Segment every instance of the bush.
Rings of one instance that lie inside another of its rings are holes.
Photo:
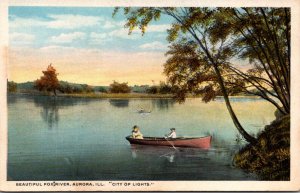
[[[131,91],[130,86],[129,88],[128,83],[119,83],[115,81],[111,84],[110,85],[109,91],[112,93],[130,93]]]
[[[271,123],[270,125],[266,126],[264,131],[258,135],[258,141],[256,145],[247,145],[236,154],[234,158],[234,161],[237,166],[247,171],[256,173],[262,180],[290,180],[290,116],[286,115],[279,118]]]
[[[146,91],[148,94],[156,94],[160,91],[159,90],[158,86],[153,86],[149,87]]]

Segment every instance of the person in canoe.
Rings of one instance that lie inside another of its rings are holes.
[[[166,135],[166,138],[176,138],[177,137],[176,133],[175,128],[171,128],[170,130],[172,131],[170,133]]]
[[[143,139],[143,136],[141,132],[140,131],[139,127],[136,125],[134,125],[133,128],[132,132],[132,136],[131,137],[135,139]]]

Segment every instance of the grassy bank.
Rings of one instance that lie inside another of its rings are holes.
[[[271,123],[270,125],[266,126],[264,131],[258,135],[258,143],[255,145],[247,145],[236,154],[234,158],[234,161],[237,167],[239,167],[247,171],[256,173],[262,180],[290,180],[290,116],[288,115],[279,118]]]

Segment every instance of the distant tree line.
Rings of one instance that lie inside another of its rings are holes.
[[[43,75],[38,79],[34,83],[34,88],[40,91],[47,92],[52,92],[55,96],[57,92],[69,94],[76,93],[92,93],[96,92],[109,93],[128,93],[135,92],[153,94],[168,94],[173,93],[176,87],[172,87],[171,85],[161,81],[159,85],[154,85],[152,86],[146,85],[130,87],[127,82],[119,83],[121,82],[114,81],[110,84],[108,88],[101,86],[95,87],[85,84],[73,84],[63,81],[59,81],[57,77],[58,75],[55,68],[50,64],[45,71],[42,71]],[[14,84],[10,83],[9,89],[14,90],[13,88]]]
[[[159,85],[154,85],[150,87],[146,90],[146,93],[153,94],[169,94],[174,93],[175,87],[173,87],[170,85],[162,81],[161,81]]]
[[[86,84],[80,85],[76,85],[74,86],[68,83],[63,83],[65,84],[60,84],[58,88],[58,90],[62,93],[70,94],[73,93],[90,93],[95,92],[94,88],[93,87]]]
[[[55,68],[50,64],[45,71],[42,71],[43,75],[33,83],[33,88],[43,92],[53,92],[54,96],[58,90],[61,93],[70,94],[75,93],[92,93],[96,92],[107,93],[128,93],[132,92],[137,93],[160,94],[175,94],[179,88],[178,86],[162,81],[157,85],[153,85],[151,86],[147,85],[143,85],[139,86],[137,85],[130,87],[126,81],[122,83],[115,81],[107,87],[101,86],[92,86],[85,84],[76,84],[70,83],[63,81],[59,81],[57,77],[58,75]],[[8,92],[17,92],[17,83],[8,80],[7,87]],[[244,90],[238,88],[237,86],[229,91],[229,95],[235,95],[240,93]],[[222,95],[222,92],[218,92],[217,95]]]

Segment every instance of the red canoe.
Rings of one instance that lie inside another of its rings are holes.
[[[130,143],[131,144],[148,145],[157,146],[170,146],[181,147],[200,148],[206,148],[204,149],[210,148],[211,144],[211,141],[212,137],[210,136],[195,138],[177,138],[173,139],[169,138],[168,139],[155,137],[145,137],[142,139],[135,139],[130,137],[132,136],[127,136],[126,138]]]

